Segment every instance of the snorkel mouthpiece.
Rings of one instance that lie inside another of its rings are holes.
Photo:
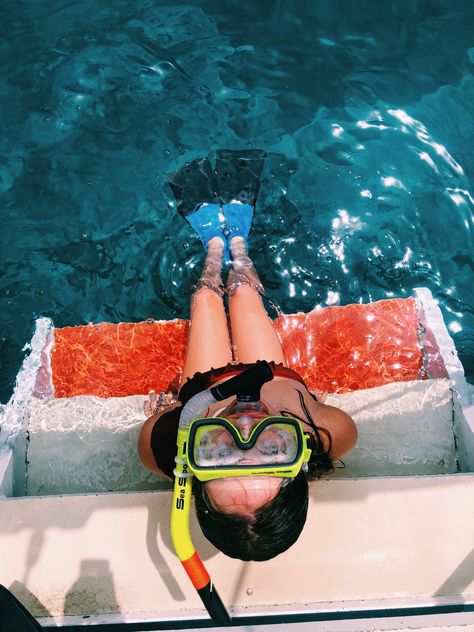
[[[258,361],[256,365],[244,371],[238,375],[217,386],[212,387],[195,395],[186,403],[181,412],[179,422],[179,428],[182,430],[187,430],[192,420],[199,418],[208,407],[218,401],[221,401],[229,397],[236,395],[239,402],[258,402],[260,398],[260,390],[264,383],[273,379],[273,373],[267,361]]]
[[[237,395],[237,400],[243,402],[258,402],[260,398],[260,390],[264,383],[273,379],[273,374],[267,361],[258,361],[256,366],[250,368],[224,383],[210,389],[211,393],[217,401],[221,401],[233,395]]]

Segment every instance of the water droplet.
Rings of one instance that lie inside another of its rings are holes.
[[[247,588],[246,592],[248,596],[249,595],[252,595],[253,593],[253,589],[251,588]]]

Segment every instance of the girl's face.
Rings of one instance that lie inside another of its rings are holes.
[[[209,498],[216,509],[225,513],[234,513],[240,515],[253,515],[257,509],[271,501],[279,492],[283,479],[279,477],[259,476],[242,476],[216,479],[206,483],[206,490]],[[242,404],[235,400],[217,415],[227,419],[238,429],[243,439],[247,439],[254,427],[264,418],[270,415],[279,415],[278,411],[272,408],[265,402],[260,401],[259,406]],[[258,455],[248,454],[249,462],[258,462]]]

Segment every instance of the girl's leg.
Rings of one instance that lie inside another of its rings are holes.
[[[234,353],[234,359],[240,362],[249,363],[259,360],[273,361],[287,365],[279,339],[271,321],[265,309],[259,293],[264,294],[264,290],[257,273],[245,249],[245,243],[243,237],[235,237],[231,240],[230,247],[232,258],[233,268],[229,274],[227,289],[229,296],[229,306],[232,335],[232,345]]]
[[[224,366],[232,360],[232,354],[226,316],[222,298],[222,280],[221,276],[222,264],[223,241],[217,237],[210,240],[207,246],[207,252],[203,272],[191,300],[191,316],[186,355],[182,378],[181,385],[196,372],[204,372],[213,368]]]

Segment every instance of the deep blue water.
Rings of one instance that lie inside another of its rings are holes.
[[[1,92],[0,173],[2,281],[0,290],[2,402],[8,399],[37,315],[51,316],[58,327],[94,321],[135,321],[151,316],[158,318],[188,317],[189,285],[197,279],[203,252],[199,241],[176,213],[164,174],[196,156],[213,155],[218,148],[260,147],[270,152],[249,246],[270,298],[287,312],[409,294],[414,286],[428,286],[439,300],[468,375],[474,377],[473,201],[474,153],[474,3],[460,0],[386,1],[381,0],[271,1],[202,0],[187,3],[113,0],[3,1],[0,8]]]

